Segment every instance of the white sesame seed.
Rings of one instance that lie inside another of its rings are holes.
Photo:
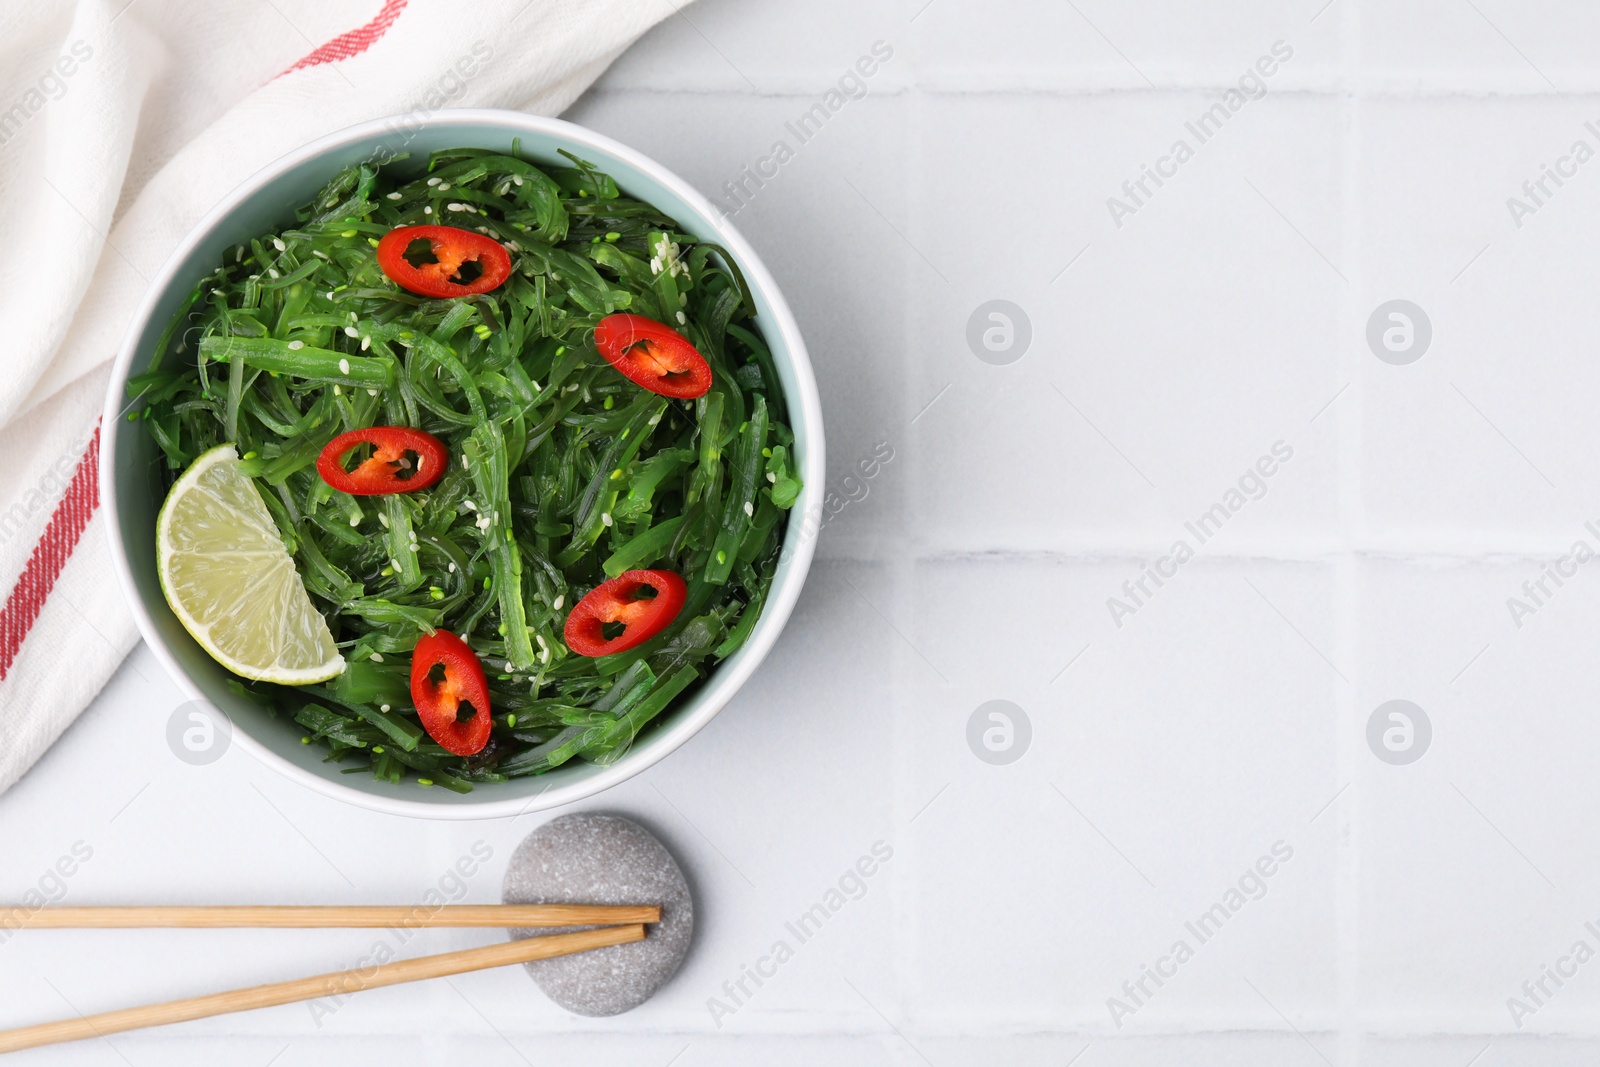
[[[272,242],[275,249],[280,252],[286,251],[286,245],[281,239],[275,237]]]
[[[386,713],[391,710],[391,705],[387,704],[380,704],[380,710]]]
[[[553,610],[560,610],[564,604],[564,594],[562,594],[557,596],[552,605]]]
[[[608,528],[612,526],[614,521],[612,517],[609,513],[603,513],[601,517],[603,525]]]
[[[462,502],[461,507],[466,510],[477,510],[477,506],[474,501],[469,498],[464,498]]]
[[[746,501],[744,504],[743,509],[747,517],[753,517],[754,508],[752,501]]]
[[[304,342],[299,340],[289,341],[286,347],[290,350],[299,350],[304,348]]]
[[[449,573],[454,573],[456,570],[456,565],[452,560],[448,566]]]
[[[280,277],[280,273],[274,268],[269,268],[268,273],[271,278],[276,279]]]
[[[686,314],[682,311],[678,311],[676,314],[676,320],[681,325],[687,323]]]
[[[342,374],[349,375],[350,373],[350,365],[348,359],[341,358],[339,365],[340,370]]]
[[[354,326],[346,326],[343,331],[345,335],[353,338],[361,336],[359,330]]]
[[[464,470],[469,468],[469,461],[467,455],[464,453],[461,457],[461,465]]]
[[[377,517],[380,523],[383,527],[388,528],[390,524],[386,514],[379,512]]]
[[[402,194],[397,191],[386,194],[386,198],[390,200],[397,200],[402,199]]]
[[[475,526],[481,530],[487,530],[492,523],[491,516],[483,515],[475,522]]]
[[[358,527],[361,521],[361,516],[359,515],[352,515],[349,520],[349,525],[353,527]]]
[[[427,181],[427,186],[437,186],[442,180],[436,176],[434,177],[430,177]]]
[[[773,472],[767,472],[766,477],[769,482],[775,484],[776,480],[776,474]]]
[[[333,391],[335,396],[342,396],[342,390],[340,385],[336,384],[333,387]]]
[[[547,664],[551,661],[551,651],[547,648],[541,649],[540,658],[540,662]]]
[[[433,214],[433,210],[431,205],[424,207],[424,214],[429,215]]]
[[[371,340],[370,336],[363,336],[360,347],[363,352],[370,348]]]
[[[509,672],[514,670],[514,665],[510,661],[506,661],[504,665],[504,669]]]
[[[414,541],[409,544],[409,550],[413,553],[417,553],[419,550],[419,545]]]
[[[442,192],[447,190],[451,187],[449,182],[441,182],[438,187],[438,191]]]
[[[370,388],[367,391],[369,396],[375,397],[379,395],[379,390]]]
[[[380,663],[384,662],[383,656],[375,651],[370,654],[370,659],[374,662]]]
[[[458,212],[465,211],[465,206],[459,203],[451,202],[444,205],[447,210]]]
[[[536,634],[535,638],[541,649],[548,649],[548,646],[542,634]]]
[[[660,259],[656,257],[652,257],[650,261],[650,267],[653,274],[659,274],[661,271],[661,263]]]
[[[519,175],[514,175],[512,179],[513,183],[519,187],[524,184],[523,178]]]
[[[389,562],[396,571],[401,570],[401,566],[397,558],[391,557]]]

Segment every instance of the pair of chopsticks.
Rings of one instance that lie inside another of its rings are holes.
[[[0,1031],[0,1053],[279,1005],[551,958],[645,939],[645,925],[660,922],[659,906],[543,905],[451,905],[434,907],[348,906],[126,907],[67,907],[40,909],[7,922],[11,929],[258,928],[347,928],[500,927],[504,928],[597,926],[601,928],[537,937],[287,981]]]

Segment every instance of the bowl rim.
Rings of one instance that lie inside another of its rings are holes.
[[[796,383],[784,395],[791,424],[806,426],[807,443],[800,461],[808,477],[791,516],[782,551],[790,554],[788,571],[774,580],[760,619],[736,663],[722,662],[706,676],[693,711],[659,730],[649,746],[634,751],[582,781],[541,790],[528,797],[475,800],[478,792],[443,803],[383,796],[362,791],[290,763],[235,724],[231,739],[251,757],[317,793],[388,814],[454,822],[512,817],[578,802],[612,787],[653,766],[688,741],[716,716],[763,662],[794,609],[814,555],[816,538],[803,533],[820,497],[825,456],[820,398],[806,347],[789,306],[761,258],[723,212],[681,177],[654,159],[603,134],[565,120],[503,109],[445,108],[419,118],[415,113],[376,118],[323,135],[275,159],[236,186],[193,225],[149,283],[114,357],[102,413],[98,487],[111,542],[111,564],[142,638],[188,700],[210,702],[166,645],[136,586],[118,515],[114,459],[123,422],[125,384],[149,320],[189,255],[230,213],[284,173],[363,138],[434,125],[480,125],[509,133],[530,132],[566,141],[570,147],[617,159],[645,173],[682,199],[734,257],[753,291],[761,291],[772,313],[761,327],[781,336]]]

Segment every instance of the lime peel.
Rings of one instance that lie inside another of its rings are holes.
[[[297,686],[328,680],[345,670],[324,617],[314,607],[273,519],[243,467],[234,444],[227,443],[203,452],[171,487],[157,520],[156,548],[160,585],[175,616],[202,648],[228,670],[248,679]]]

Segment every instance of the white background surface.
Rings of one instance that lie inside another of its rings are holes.
[[[1600,1054],[1600,962],[1590,962],[1517,1026],[1506,1001],[1600,922],[1592,620],[1600,609],[1600,579],[1583,567],[1518,627],[1506,603],[1600,518],[1593,291],[1600,161],[1590,161],[1517,227],[1505,202],[1600,122],[1599,13],[1579,4],[1467,0],[1194,3],[1021,0],[781,4],[703,0],[646,37],[567,115],[652,154],[715,198],[845,72],[880,39],[895,55],[736,217],[787,293],[809,342],[823,393],[834,491],[880,441],[895,455],[825,530],[810,582],[785,637],[750,685],[704,733],[661,765],[579,808],[628,814],[660,833],[690,872],[701,909],[696,944],[681,974],[644,1008],[610,1021],[567,1016],[513,969],[363,994],[319,1020],[303,1004],[16,1057],[17,1064],[390,1064],[398,1062],[709,1064],[1578,1064]],[[65,903],[415,903],[480,839],[495,853],[465,898],[490,903],[515,843],[548,816],[456,826],[378,816],[296,788],[236,750],[204,768],[174,759],[163,736],[178,693],[142,647],[60,745],[0,803],[0,897],[18,899],[79,841],[94,853],[66,883]],[[5,1023],[29,1022],[353,966],[381,932],[23,933],[0,945]],[[706,1005],[879,840],[895,857],[720,1028]],[[1277,40],[1294,55],[1138,212],[1115,226],[1105,200],[1157,158]],[[1118,626],[1106,604],[1280,440],[1294,455],[1172,580]],[[1392,767],[1368,749],[1365,724],[1378,704],[1400,697],[1425,708],[1434,736],[1421,760]],[[1411,365],[1381,363],[1364,339],[1372,310],[1396,297],[1416,302],[1432,322],[1432,346]],[[964,337],[973,310],[997,297],[1024,308],[1034,336],[1021,360],[999,367],[977,360]],[[1015,701],[1033,723],[1025,757],[992,767],[968,750],[967,718],[989,699]],[[1280,840],[1294,857],[1204,946],[1185,929]],[[1106,1002],[1183,937],[1196,955],[1118,1027]],[[412,955],[484,943],[485,933],[433,931],[405,946]]]

